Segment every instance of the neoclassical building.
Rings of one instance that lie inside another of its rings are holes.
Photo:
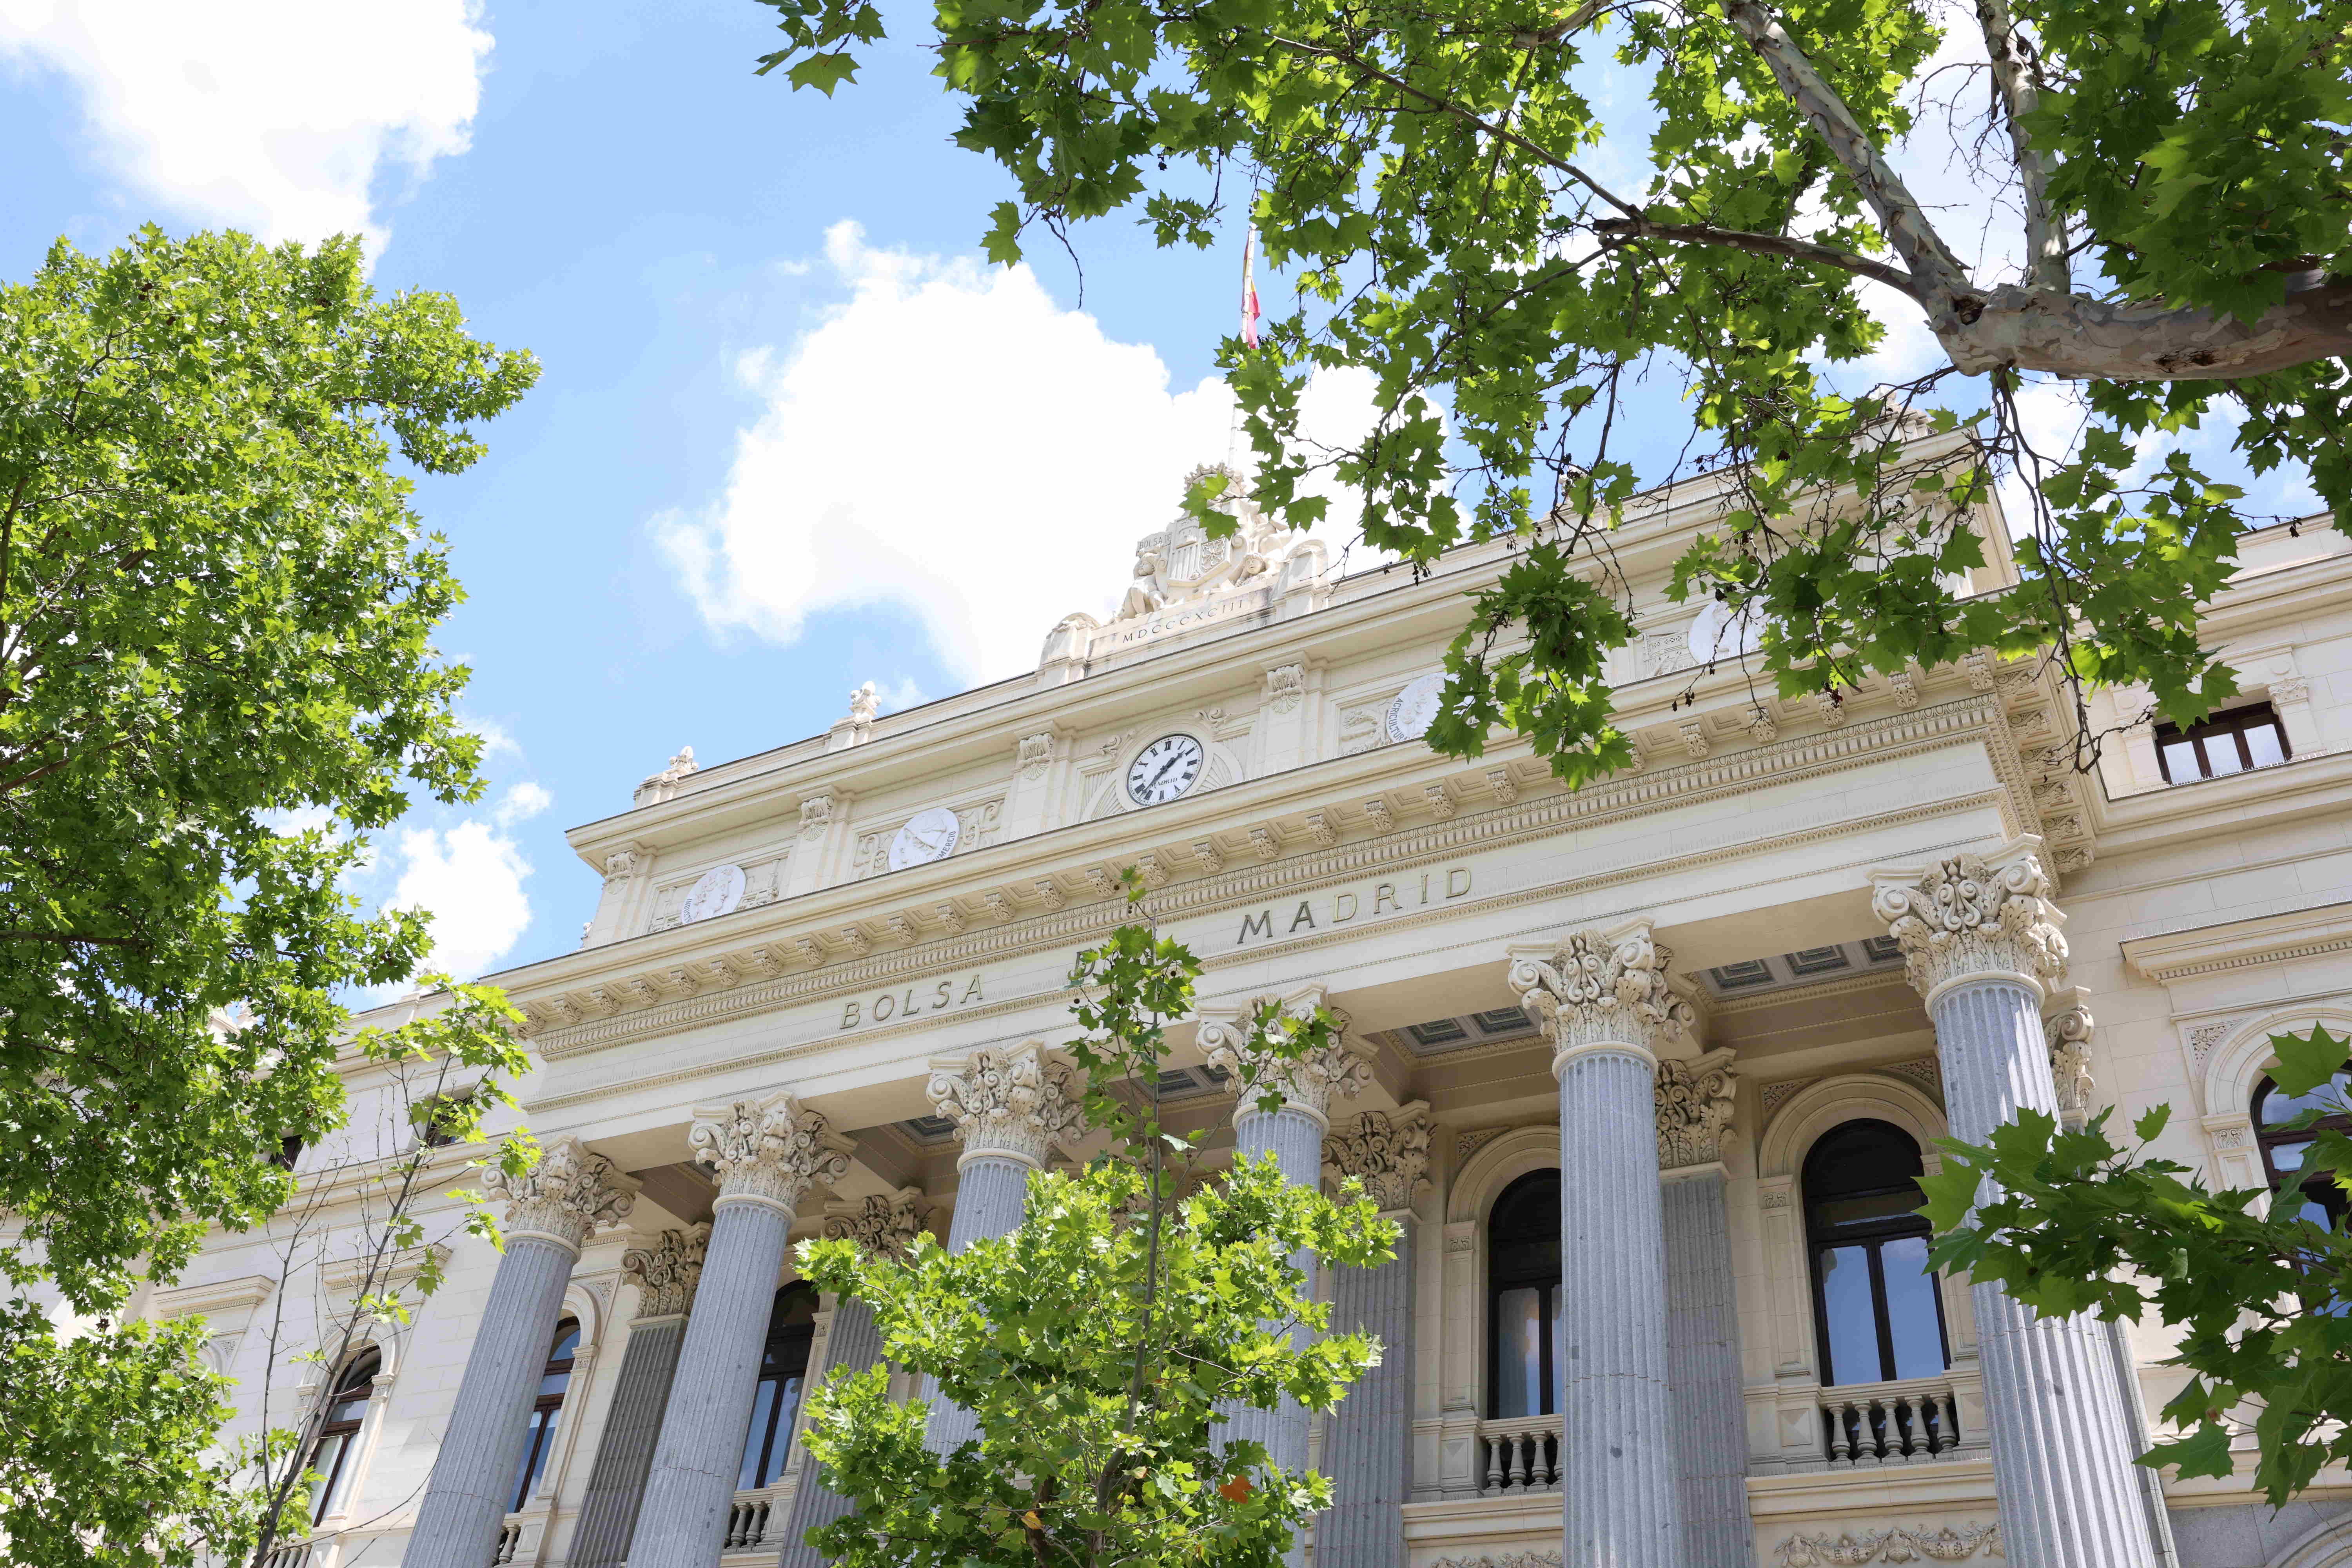
[[[871,1315],[797,1280],[793,1239],[845,1234],[887,1249],[928,1228],[954,1247],[1017,1225],[1025,1174],[1085,1152],[1064,1069],[1072,956],[1126,916],[1114,878],[1139,868],[1158,919],[1206,961],[1201,1004],[1158,1088],[1219,1149],[1276,1150],[1298,1182],[1360,1176],[1404,1233],[1394,1263],[1321,1275],[1338,1318],[1378,1333],[1385,1358],[1330,1420],[1265,1416],[1268,1444],[1331,1474],[1338,1500],[1301,1554],[1321,1568],[1739,1568],[2001,1560],[2039,1568],[2310,1568],[2352,1563],[2352,1479],[2336,1473],[2275,1514],[2238,1479],[2182,1481],[2131,1465],[2173,1384],[2160,1333],[2032,1319],[1994,1289],[1929,1272],[1913,1178],[2016,1110],[2177,1109],[2161,1150],[2225,1182],[2308,1203],[2264,1073],[2271,1031],[2352,1022],[2352,544],[2323,521],[2253,532],[2207,630],[2242,671],[2244,694],[2192,732],[2130,726],[2143,701],[2096,697],[2087,722],[2114,734],[2088,773],[2058,761],[2076,716],[2040,666],[1979,655],[1815,699],[1759,696],[1717,621],[1665,599],[1667,567],[1721,503],[1705,478],[1633,505],[1616,547],[1643,627],[1612,672],[1637,764],[1572,793],[1514,739],[1465,764],[1421,743],[1465,592],[1508,563],[1501,545],[1459,549],[1423,581],[1402,570],[1341,574],[1249,516],[1231,544],[1180,522],[1145,539],[1119,615],[1053,626],[1034,673],[887,716],[862,692],[830,731],[708,767],[685,753],[570,841],[604,881],[579,949],[495,976],[530,1017],[524,1114],[547,1156],[505,1190],[506,1248],[454,1237],[440,1292],[341,1361],[274,1374],[332,1389],[317,1464],[333,1479],[289,1566],[811,1568],[800,1532],[839,1510],[794,1441],[806,1385],[879,1353]],[[209,1314],[215,1358],[250,1388],[351,1286],[349,1268],[274,1273],[263,1234],[219,1237],[149,1315]],[[1279,1111],[1234,1114],[1235,1019],[1263,998],[1329,1007],[1346,1029]],[[353,1058],[354,1139],[401,1140],[379,1071]],[[1990,547],[1966,592],[2000,592],[2014,574],[2001,519],[1967,516]],[[309,1193],[350,1179],[350,1142],[296,1157]],[[476,1150],[436,1151],[446,1186]]]

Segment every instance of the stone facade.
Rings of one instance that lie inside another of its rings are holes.
[[[2158,1150],[2231,1185],[2265,1180],[2252,1110],[2271,1031],[2352,1017],[2352,545],[2325,526],[2258,531],[2206,626],[2276,720],[2288,762],[2197,782],[2168,782],[2133,694],[2095,695],[2085,722],[2110,736],[2090,774],[2063,764],[2071,701],[2039,662],[1982,656],[1866,683],[1836,704],[1759,697],[1743,672],[1685,657],[1692,610],[1664,597],[1666,565],[1720,505],[1707,479],[1632,504],[1616,538],[1642,630],[1612,673],[1637,766],[1570,793],[1516,739],[1463,764],[1417,742],[1464,591],[1508,564],[1500,547],[1465,547],[1432,580],[1331,571],[1250,515],[1230,542],[1179,522],[1143,540],[1120,616],[1051,627],[1035,676],[889,715],[859,701],[832,731],[733,762],[679,757],[636,789],[635,808],[573,831],[596,902],[583,948],[496,977],[528,1014],[534,1062],[522,1111],[550,1156],[511,1192],[508,1251],[453,1236],[444,1287],[405,1328],[386,1329],[349,1501],[285,1564],[815,1565],[796,1533],[842,1508],[793,1453],[772,1486],[735,1488],[762,1331],[797,1238],[831,1234],[891,1251],[929,1230],[953,1247],[1016,1225],[1023,1181],[1084,1142],[1065,1063],[1071,958],[1129,914],[1119,873],[1136,868],[1160,926],[1205,960],[1199,1015],[1173,1031],[1168,1120],[1311,1181],[1356,1182],[1406,1233],[1394,1264],[1328,1279],[1336,1318],[1379,1334],[1388,1359],[1335,1417],[1255,1416],[1268,1446],[1331,1473],[1338,1502],[1297,1556],[1322,1568],[1703,1568],[1923,1562],[2305,1568],[2352,1559],[2352,1479],[2331,1472],[2285,1515],[2254,1508],[2245,1480],[2157,1480],[2128,1463],[2177,1384],[2158,1336],[2031,1319],[1992,1288],[1937,1281],[1935,1332],[1861,1377],[1830,1346],[1808,1199],[1808,1155],[1839,1130],[1872,1122],[1922,1152],[2029,1105],[2071,1117],[2175,1105]],[[221,1236],[148,1313],[208,1312],[215,1362],[257,1388],[275,1290],[264,1237]],[[1528,1252],[1497,1215],[1556,1173],[1560,1215],[1548,1352],[1496,1282]],[[581,1329],[561,1419],[530,1496],[502,1494],[547,1342],[561,1318]],[[1242,1057],[1238,1021],[1266,1004],[1331,1016],[1332,1047],[1274,1075]],[[813,1374],[880,1357],[870,1313],[824,1300],[808,1354]],[[2007,580],[2005,525],[1987,511],[1979,592]],[[353,1061],[356,1130],[382,1083]]]

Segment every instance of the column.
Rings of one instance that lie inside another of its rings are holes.
[[[928,1206],[919,1189],[908,1186],[890,1194],[868,1195],[861,1204],[831,1205],[824,1227],[827,1237],[854,1239],[871,1255],[899,1258],[928,1225]],[[804,1542],[808,1530],[835,1521],[853,1510],[849,1500],[825,1484],[814,1458],[804,1453],[799,1458],[800,1479],[778,1568],[818,1568],[830,1561]],[[835,1302],[826,1341],[824,1367],[807,1383],[810,1389],[836,1371],[863,1372],[882,1360],[881,1338],[870,1305],[851,1297]]]
[[[1951,1136],[1979,1144],[2021,1109],[2060,1114],[2041,1008],[2046,986],[2063,980],[2068,952],[2036,839],[2028,837],[1986,855],[1962,854],[1925,868],[1874,871],[1874,910],[1904,950],[1909,980],[1922,994],[1935,1026]],[[2150,1568],[2158,1560],[2139,1492],[2129,1420],[2098,1324],[2090,1316],[2049,1320],[2011,1300],[1997,1283],[1971,1286],[2004,1550],[2018,1568]]]
[[[1678,1489],[1683,1516],[1684,1562],[1689,1568],[1751,1568],[1754,1552],[1746,1484],[1746,1418],[1732,1257],[1728,1241],[1721,1141],[1733,1115],[1735,1078],[1728,1049],[1713,1052],[1695,1062],[1660,1061],[1657,1079],[1656,1107],[1667,1298],[1666,1340],[1675,1439],[1680,1460]]]
[[[1056,1144],[1067,1145],[1085,1133],[1080,1095],[1066,1068],[1045,1062],[1040,1043],[1032,1041],[1008,1051],[984,1048],[934,1073],[926,1092],[940,1115],[952,1121],[963,1148],[958,1163],[958,1185],[948,1243],[950,1253],[960,1253],[976,1241],[1003,1236],[1018,1228],[1024,1219],[1027,1182]],[[937,1453],[947,1454],[978,1436],[977,1418],[969,1411],[936,1397],[934,1384],[926,1379],[926,1394],[933,1400],[925,1441]]]
[[[1356,1568],[1404,1568],[1407,1561],[1402,1507],[1410,1496],[1415,1365],[1413,1348],[1415,1240],[1418,1223],[1412,1205],[1425,1184],[1431,1134],[1425,1103],[1415,1101],[1391,1115],[1365,1111],[1350,1132],[1335,1132],[1324,1145],[1325,1172],[1336,1183],[1353,1175],[1401,1233],[1393,1260],[1369,1269],[1339,1268],[1334,1274],[1332,1323],[1337,1331],[1365,1331],[1380,1342],[1381,1358],[1347,1394],[1327,1425],[1323,1467],[1333,1479],[1333,1504],[1317,1526],[1318,1561]]]
[[[805,1109],[791,1092],[780,1090],[758,1100],[698,1112],[688,1135],[698,1162],[714,1169],[720,1184],[693,1315],[688,1322],[627,1559],[630,1568],[714,1568],[720,1552],[741,1458],[768,1321],[795,1209],[812,1184],[836,1180],[848,1170],[847,1147],[821,1114]]]
[[[1553,1045],[1560,1108],[1562,1260],[1563,1568],[1681,1568],[1682,1513],[1665,1346],[1667,1303],[1654,1101],[1657,1046],[1687,1038],[1696,1016],[1685,990],[1668,980],[1669,951],[1653,941],[1647,921],[1614,931],[1571,934],[1548,958],[1519,958],[1511,966],[1512,984]]]
[[[1297,1060],[1285,1061],[1255,1050],[1248,1013],[1233,1018],[1203,1017],[1196,1037],[1209,1064],[1234,1076],[1242,1097],[1234,1115],[1236,1154],[1255,1160],[1273,1153],[1286,1181],[1293,1185],[1319,1184],[1330,1101],[1335,1094],[1352,1099],[1370,1084],[1369,1066],[1346,1041],[1347,1016],[1326,1004],[1319,985],[1276,1002],[1294,1016],[1311,1016],[1319,1005],[1336,1021],[1329,1045]],[[1310,1422],[1306,1410],[1286,1395],[1276,1410],[1231,1406],[1225,1421],[1226,1439],[1260,1441],[1273,1465],[1293,1474],[1306,1471]],[[1289,1261],[1311,1283],[1318,1260],[1302,1248]],[[1285,1560],[1295,1568],[1303,1562],[1304,1542],[1295,1540]],[[1281,1104],[1270,1112],[1256,1102],[1268,1089],[1280,1095]]]
[[[635,1184],[574,1137],[549,1140],[530,1171],[510,1179],[494,1163],[486,1173],[485,1189],[508,1200],[505,1249],[476,1331],[476,1338],[403,1561],[407,1568],[481,1568],[494,1552],[519,1473],[530,1414],[573,1264],[590,1230],[620,1223],[634,1205]]]
[[[618,1568],[625,1560],[646,1484],[712,1226],[698,1223],[685,1230],[665,1230],[653,1248],[629,1250],[623,1258],[623,1273],[638,1286],[638,1301],[590,1476],[571,1555],[577,1568]]]

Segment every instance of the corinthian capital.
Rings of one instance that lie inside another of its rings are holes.
[[[1654,1093],[1661,1170],[1711,1163],[1720,1159],[1722,1134],[1733,1120],[1736,1077],[1728,1049],[1710,1053],[1694,1063],[1664,1058],[1658,1065]]]
[[[1038,1042],[1030,1042],[1008,1051],[988,1048],[976,1051],[961,1063],[934,1072],[926,1092],[939,1114],[952,1121],[964,1149],[959,1164],[984,1155],[1009,1157],[1040,1169],[1052,1146],[1074,1144],[1085,1132],[1081,1097],[1067,1068],[1044,1060]]]
[[[698,1223],[685,1229],[665,1229],[654,1247],[627,1250],[622,1260],[623,1274],[639,1287],[639,1295],[638,1320],[685,1314],[690,1311],[712,1226],[707,1223]]]
[[[909,1185],[891,1194],[868,1195],[859,1203],[830,1205],[823,1232],[829,1238],[854,1240],[867,1255],[900,1258],[927,1226],[929,1206],[920,1189]]]
[[[1698,1023],[1691,989],[1670,976],[1671,948],[1653,941],[1651,923],[1643,920],[1612,932],[1577,931],[1563,939],[1549,957],[1521,956],[1511,962],[1509,984],[1553,1045],[1555,1073],[1572,1057],[1606,1047],[1632,1047],[1654,1059],[1660,1045],[1691,1038]]]
[[[1419,1191],[1425,1187],[1431,1136],[1426,1102],[1415,1101],[1390,1115],[1370,1110],[1358,1117],[1352,1131],[1335,1130],[1323,1142],[1325,1175],[1336,1183],[1351,1176],[1361,1181],[1366,1194],[1383,1211],[1411,1208]]]
[[[521,1176],[510,1177],[496,1165],[488,1169],[483,1184],[488,1192],[507,1200],[509,1236],[533,1235],[556,1241],[576,1252],[592,1230],[618,1224],[634,1207],[635,1184],[618,1173],[607,1158],[588,1149],[579,1139],[566,1135],[551,1139],[541,1147],[537,1163]]]
[[[2029,837],[2011,842],[1988,856],[1967,852],[1924,868],[1875,871],[1874,909],[1906,954],[1907,978],[1931,1005],[1950,986],[1971,979],[2008,978],[2039,991],[2064,975],[2068,953],[2060,925],[2063,918],[2048,900],[2053,888],[2038,857],[2039,839]]]
[[[838,1180],[848,1169],[848,1146],[834,1133],[824,1116],[803,1107],[789,1090],[778,1090],[756,1100],[740,1100],[719,1109],[698,1109],[688,1136],[696,1162],[710,1167],[719,1179],[719,1205],[735,1202],[756,1203],[792,1214],[812,1184]]]
[[[1244,1100],[1235,1113],[1237,1119],[1256,1111],[1256,1097],[1269,1089],[1281,1094],[1284,1109],[1301,1111],[1327,1129],[1333,1097],[1353,1099],[1370,1084],[1370,1065],[1348,1039],[1349,1016],[1325,1002],[1325,991],[1319,984],[1286,997],[1266,996],[1236,1015],[1203,1014],[1196,1038],[1210,1066],[1240,1079]],[[1254,1045],[1250,1022],[1259,1008],[1274,1005],[1290,1017],[1307,1020],[1320,1006],[1334,1023],[1329,1044],[1290,1061]]]

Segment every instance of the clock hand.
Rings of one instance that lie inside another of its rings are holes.
[[[1153,776],[1145,787],[1148,791],[1157,787],[1160,782],[1181,759],[1181,753],[1173,753]]]

